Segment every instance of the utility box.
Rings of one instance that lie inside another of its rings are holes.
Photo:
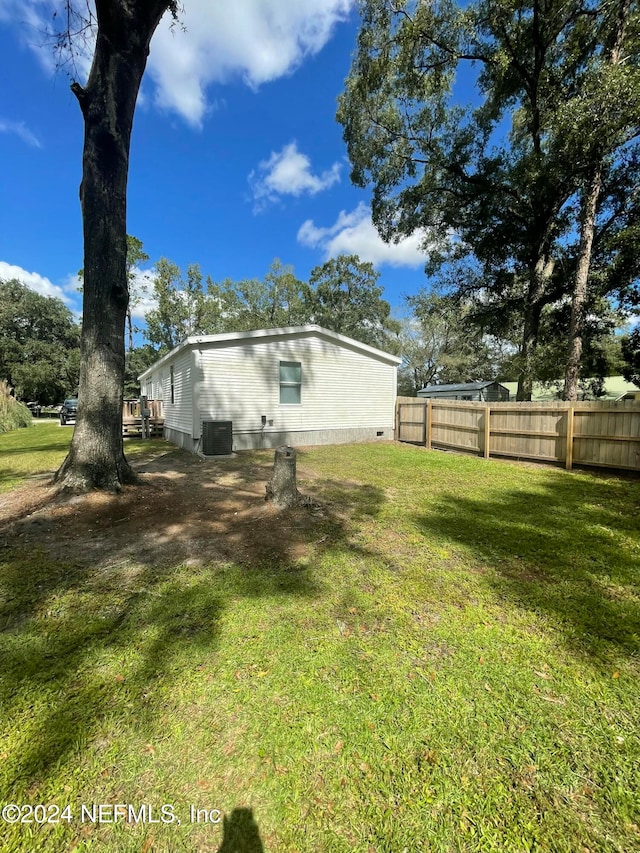
[[[232,428],[232,421],[202,421],[202,452],[204,456],[215,456],[228,455],[232,454],[233,445]]]

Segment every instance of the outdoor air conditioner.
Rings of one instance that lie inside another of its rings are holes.
[[[232,452],[233,441],[232,436],[232,421],[203,421],[202,426],[202,452],[204,456],[230,455]]]

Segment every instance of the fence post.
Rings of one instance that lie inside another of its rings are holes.
[[[490,422],[491,408],[489,403],[486,403],[485,410],[484,437],[484,458],[489,458],[490,454]]]
[[[432,399],[428,397],[425,409],[426,435],[425,442],[426,449],[431,450],[432,438]]]
[[[574,408],[571,404],[567,409],[566,441],[565,462],[565,466],[567,470],[571,470],[573,463],[574,424]]]

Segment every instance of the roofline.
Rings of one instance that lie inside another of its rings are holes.
[[[310,334],[315,333],[332,340],[352,347],[393,364],[399,365],[403,362],[401,358],[315,324],[309,324],[302,326],[296,326],[271,329],[263,329],[240,332],[193,336],[187,338],[158,360],[138,376],[138,381],[142,381],[150,373],[188,348],[203,345],[281,336],[292,336],[296,334]]]
[[[439,390],[442,391],[455,389],[474,388],[479,390],[493,384],[497,384],[505,387],[504,385],[496,380],[490,380],[492,381],[461,383],[451,383],[436,385],[425,386],[417,391],[416,393],[423,391]]]

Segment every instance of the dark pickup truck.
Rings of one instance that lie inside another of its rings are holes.
[[[61,427],[71,421],[75,422],[76,418],[78,401],[77,398],[67,398],[64,402],[60,410],[60,421]]]

